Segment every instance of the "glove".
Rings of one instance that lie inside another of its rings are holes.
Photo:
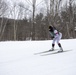
[[[52,40],[54,37],[55,36],[51,36]]]

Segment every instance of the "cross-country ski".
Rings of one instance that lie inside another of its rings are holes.
[[[64,51],[57,51],[49,53],[43,54],[40,56],[45,56],[49,55],[58,54],[68,52],[73,50],[66,50]]]
[[[33,54],[36,55],[44,53],[52,52],[57,50],[59,49],[51,50],[53,49],[48,49],[50,50],[39,52]]]

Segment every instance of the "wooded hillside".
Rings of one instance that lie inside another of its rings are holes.
[[[53,25],[54,26],[61,32],[62,32],[63,36],[63,39],[76,38],[76,5],[74,0],[69,0],[69,3],[66,2],[64,6],[62,7],[61,5],[63,0],[59,0],[55,1],[54,0],[50,0],[49,4],[44,0],[46,7],[46,8],[45,12],[39,11],[41,12],[36,13],[36,0],[33,0],[32,5],[33,3],[31,15],[30,14],[28,19],[27,16],[29,14],[25,14],[25,12],[28,13],[31,11],[27,6],[20,3],[18,5],[14,3],[12,7],[12,9],[10,9],[6,2],[2,0],[0,2],[0,41],[11,40],[16,40],[14,41],[19,40],[49,40],[50,38],[48,27],[49,25]],[[42,10],[44,10],[44,8],[39,8]],[[11,16],[12,16],[12,19],[8,18]],[[27,9],[26,11],[26,7]]]

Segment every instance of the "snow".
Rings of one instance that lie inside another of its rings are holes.
[[[49,50],[51,47],[52,40],[38,41],[10,41],[0,42],[0,75],[76,75],[76,39],[65,39],[60,41],[65,51],[68,50],[67,52],[55,54],[51,54],[52,52],[41,54],[34,55],[34,53],[36,53]],[[56,43],[55,48],[55,49],[59,49]],[[40,55],[45,55],[43,56]]]

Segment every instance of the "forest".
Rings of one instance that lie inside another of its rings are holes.
[[[66,0],[64,4],[63,1],[65,0],[42,0],[41,2],[37,3],[37,0],[25,0],[25,2],[21,2],[15,3],[17,2],[11,2],[11,3],[8,1],[4,0],[0,0],[0,41],[15,41],[32,40],[47,40],[51,39],[49,32],[49,29],[48,29],[50,25],[54,26],[59,31],[63,34],[62,40],[63,39],[69,39],[76,38],[76,1],[74,0],[68,0],[68,1]]]

